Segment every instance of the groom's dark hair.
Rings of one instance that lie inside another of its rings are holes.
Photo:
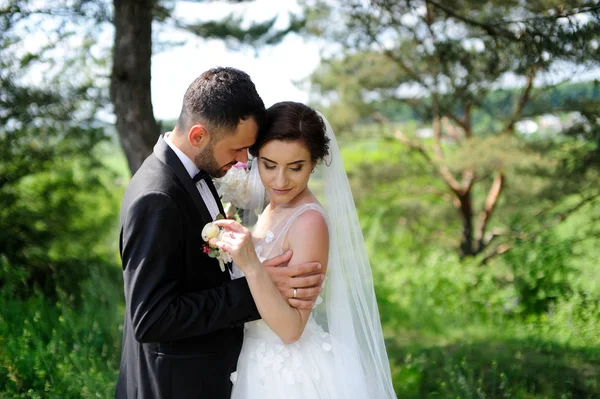
[[[253,117],[260,129],[266,117],[265,107],[249,75],[242,71],[231,67],[218,67],[206,71],[193,81],[186,91],[181,112],[177,122],[178,130],[186,132],[196,123],[203,123],[212,134],[212,137],[220,137],[226,133],[233,133],[240,121]]]

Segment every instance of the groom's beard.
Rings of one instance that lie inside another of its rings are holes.
[[[217,178],[223,177],[227,171],[230,166],[236,163],[236,160],[220,167],[214,157],[214,143],[211,142],[206,149],[202,152],[196,155],[194,162],[197,167],[201,170],[207,173],[212,177]]]

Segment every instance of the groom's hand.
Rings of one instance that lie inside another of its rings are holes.
[[[321,270],[321,266],[318,262],[314,262],[290,266],[285,266],[292,256],[292,251],[288,250],[287,252],[281,255],[267,260],[262,263],[272,280],[291,306],[297,308],[312,308],[318,295],[322,290],[321,286],[325,276]],[[294,289],[296,289],[296,296],[294,299]]]

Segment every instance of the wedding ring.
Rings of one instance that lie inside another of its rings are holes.
[[[297,290],[295,287],[293,290],[293,298],[296,298],[297,294]]]

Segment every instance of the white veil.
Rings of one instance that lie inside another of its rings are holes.
[[[242,211],[241,217],[243,225],[249,228],[255,224],[258,218],[258,214],[265,208],[267,199],[266,192],[259,175],[257,158],[255,157],[248,161],[249,171],[247,185],[249,193],[248,203]]]
[[[326,210],[330,237],[330,247],[327,276],[322,294],[323,300],[313,311],[314,319],[332,336],[332,351],[334,355],[336,373],[341,373],[336,391],[342,398],[370,398],[377,399],[396,398],[392,384],[390,368],[385,346],[375,294],[371,269],[352,194],[337,142],[330,124],[322,114],[317,112],[325,124],[327,137],[330,139],[329,148],[330,159],[324,164],[317,166],[323,177],[323,204]]]
[[[348,399],[383,399],[396,398],[392,383],[390,369],[382,332],[370,265],[352,194],[337,142],[330,124],[322,114],[317,112],[324,122],[329,143],[329,156],[327,161],[317,167],[315,177],[322,177],[322,186],[315,190],[326,211],[330,238],[330,245],[327,275],[320,298],[312,313],[312,317],[331,337],[331,352],[334,358],[334,388],[338,397]],[[261,211],[264,207],[264,188],[260,180],[257,163],[254,159],[250,170],[249,182],[252,192],[252,210],[259,206]],[[243,221],[246,226],[252,226],[256,219],[244,209]]]

